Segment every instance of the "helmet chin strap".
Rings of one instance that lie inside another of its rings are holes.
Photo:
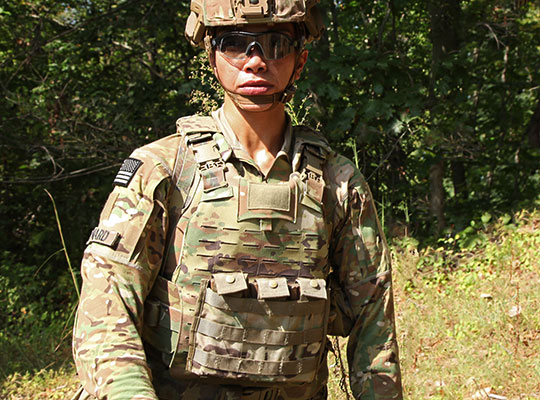
[[[281,92],[270,95],[244,95],[237,93],[231,91],[225,90],[226,92],[234,103],[241,107],[243,106],[260,105],[266,105],[271,104],[272,108],[277,105],[281,103],[285,104],[291,100],[294,95],[296,89],[293,84],[289,84],[285,90]]]

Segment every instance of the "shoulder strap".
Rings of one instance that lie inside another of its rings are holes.
[[[300,176],[306,181],[307,185],[306,194],[321,204],[323,198],[325,183],[323,175],[323,169],[327,153],[323,152],[318,148],[307,143],[302,149],[303,169]]]
[[[184,119],[177,120],[177,125],[185,136],[185,141],[188,147],[192,150],[202,178],[204,191],[207,192],[227,185],[225,178],[225,164],[219,151],[219,147],[214,139],[214,134],[220,131],[212,117],[208,116],[195,116]]]
[[[325,184],[323,174],[323,170],[326,159],[331,150],[328,141],[318,132],[306,126],[294,126],[295,140],[295,145],[293,163],[293,171],[300,171],[302,179],[306,184],[306,195],[310,197],[317,202],[322,203]]]
[[[205,175],[200,166],[201,163],[209,162],[212,160],[206,160],[211,151],[200,147],[206,143],[209,138],[213,138],[213,133],[220,132],[211,116],[189,116],[178,119],[176,122],[177,133],[180,137],[177,151],[171,175],[171,184],[167,194],[166,202],[169,215],[169,225],[164,253],[167,258],[172,240],[172,234],[178,222],[187,209],[192,205],[195,190],[198,185],[201,178],[205,180],[205,186],[207,185]],[[179,191],[181,196],[182,202],[181,207],[170,203],[175,189]],[[171,276],[173,271],[164,271],[162,266],[161,275],[167,278]],[[165,266],[166,258],[162,261]],[[222,156],[217,152],[220,158]]]

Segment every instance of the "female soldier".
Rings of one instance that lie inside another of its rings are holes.
[[[214,72],[225,92],[224,105],[210,116],[191,116],[177,120],[178,133],[137,149],[123,164],[115,180],[115,188],[102,211],[99,226],[92,232],[82,265],[83,289],[74,332],[74,357],[83,386],[79,398],[126,399],[326,399],[328,334],[349,336],[348,349],[351,388],[356,399],[401,399],[401,392],[388,252],[367,183],[350,161],[332,151],[324,137],[304,126],[292,126],[285,109],[308,57],[303,44],[319,37],[323,28],[314,0],[193,0],[185,34],[192,43],[206,48]]]

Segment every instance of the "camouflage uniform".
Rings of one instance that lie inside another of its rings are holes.
[[[92,233],[82,262],[83,289],[74,330],[74,358],[84,389],[78,398],[123,399],[326,399],[326,334],[349,336],[347,353],[353,397],[364,400],[402,399],[395,329],[389,255],[370,191],[363,177],[350,161],[332,151],[323,138],[307,128],[287,126],[283,147],[266,177],[235,137],[220,109],[212,115],[218,133],[211,134],[219,156],[204,158],[207,169],[201,167],[201,154],[210,150],[197,149],[198,131],[208,132],[208,118],[190,117],[178,120],[179,132],[136,150],[124,163],[115,181],[115,187],[102,212],[99,225]],[[244,312],[249,302],[249,309],[264,305],[266,311],[242,319],[242,313],[233,313],[237,326],[211,330],[217,320],[204,322],[201,315],[219,313],[236,305]],[[320,176],[314,167],[306,173],[299,150],[307,147],[319,155]],[[231,367],[219,367],[231,353],[249,360]],[[310,318],[279,317],[284,313],[292,314],[309,304]],[[261,337],[250,338],[255,330],[240,330],[245,323],[261,330],[265,344],[257,344]],[[237,340],[248,349],[237,351],[231,338],[239,332],[242,337]],[[250,228],[238,233],[234,227],[243,217]],[[235,213],[230,212],[231,199],[235,199]],[[229,284],[241,288],[229,290]]]

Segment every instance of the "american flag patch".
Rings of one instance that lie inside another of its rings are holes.
[[[121,167],[114,180],[114,185],[120,186],[127,187],[129,183],[139,168],[143,163],[142,161],[134,158],[128,158],[124,160],[124,161]]]

